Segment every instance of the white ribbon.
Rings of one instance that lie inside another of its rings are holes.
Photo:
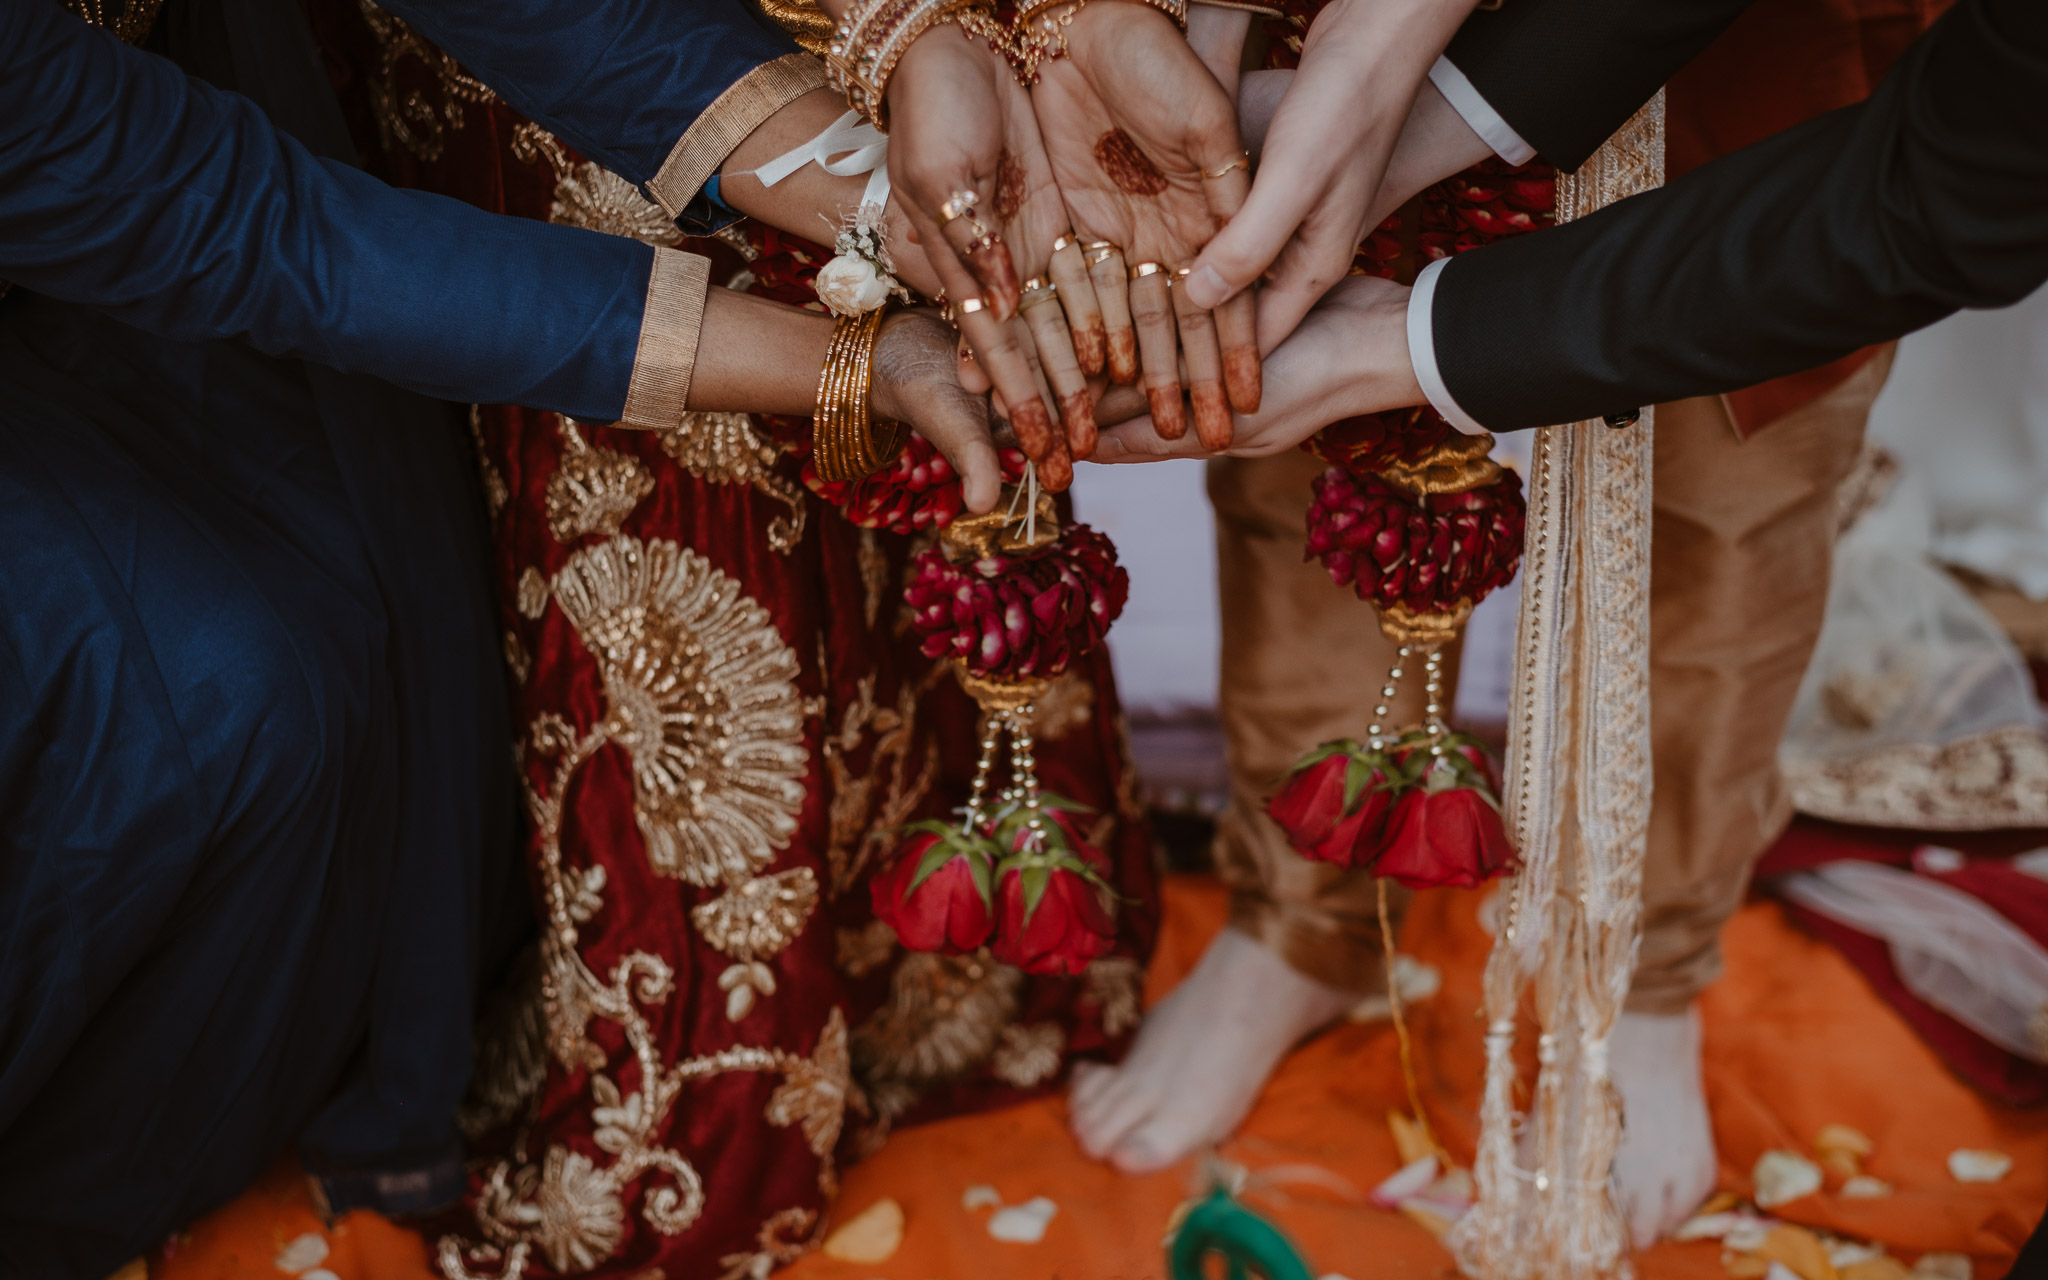
[[[890,186],[886,164],[888,144],[886,135],[862,119],[858,113],[849,110],[819,135],[763,165],[752,174],[766,187],[771,187],[813,162],[828,174],[843,177],[870,175],[860,203],[886,207]],[[835,154],[844,158],[833,161]]]

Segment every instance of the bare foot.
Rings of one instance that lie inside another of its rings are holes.
[[[1227,928],[1212,943],[1191,975],[1147,1016],[1131,1054],[1117,1067],[1089,1065],[1077,1068],[1070,1096],[1071,1124],[1084,1150],[1130,1174],[1162,1168],[1228,1135],[1242,1121],[1278,1060],[1302,1038],[1343,1016],[1358,997],[1308,978],[1248,936]]]
[[[1625,1132],[1614,1162],[1623,1213],[1636,1248],[1646,1248],[1684,1222],[1713,1191],[1719,1170],[1701,1076],[1701,1029],[1696,1006],[1679,1015],[1624,1014],[1617,1022],[1610,1048],[1611,1069],[1625,1106]]]

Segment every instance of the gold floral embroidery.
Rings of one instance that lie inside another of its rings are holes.
[[[720,1280],[767,1280],[776,1268],[795,1261],[813,1247],[813,1235],[818,1219],[814,1211],[798,1207],[778,1211],[763,1222],[757,1237],[758,1248],[754,1253],[729,1255],[721,1258],[720,1265],[726,1268]]]
[[[691,917],[699,932],[709,944],[730,957],[747,960],[772,956],[784,950],[799,933],[817,903],[818,887],[810,867],[799,868],[747,880],[693,909]]]
[[[820,1160],[819,1188],[827,1197],[836,1193],[837,1179],[834,1154],[843,1125],[844,1114],[852,1088],[848,1029],[842,1012],[834,1007],[810,1059],[792,1058],[782,1063],[785,1079],[771,1096],[765,1114],[770,1123],[779,1127],[798,1126],[813,1154]]]
[[[550,587],[545,577],[532,565],[522,570],[516,585],[515,605],[521,616],[537,620],[545,611],[549,599]]]
[[[654,478],[636,459],[617,451],[589,445],[571,420],[562,417],[559,428],[566,447],[543,492],[548,527],[558,543],[567,544],[590,534],[616,535],[629,514],[655,486]]]
[[[709,483],[749,485],[760,493],[789,507],[791,513],[771,519],[766,532],[770,549],[787,556],[802,538],[808,507],[804,488],[773,470],[786,448],[759,435],[747,413],[686,412],[677,426],[656,432],[664,450],[688,473]]]
[[[516,683],[524,684],[531,673],[532,661],[519,637],[510,630],[506,630],[502,637],[503,656],[508,670]]]
[[[465,127],[467,106],[493,103],[497,97],[487,86],[463,70],[456,60],[418,35],[400,19],[383,11],[369,0],[362,0],[362,13],[382,47],[379,65],[365,85],[386,151],[396,143],[424,162],[438,160],[445,148],[445,133]],[[416,89],[401,93],[397,86],[398,68],[410,57],[423,65],[438,91],[438,102],[429,100],[429,93]]]
[[[773,995],[778,987],[773,972],[760,960],[781,953],[801,932],[818,900],[818,885],[810,867],[799,868],[735,883],[723,894],[692,909],[691,920],[707,943],[736,961],[720,976],[719,985],[727,994],[727,1019],[737,1022],[751,1012],[758,997]]]
[[[558,177],[548,221],[637,240],[660,247],[675,247],[684,237],[668,214],[644,196],[631,182],[593,162],[582,162]]]
[[[2048,741],[2030,727],[2007,726],[1942,744],[1907,743],[1884,746],[1847,760],[1789,760],[1782,766],[1797,810],[1834,821],[1929,830],[1961,830],[2048,825]]]
[[[886,1123],[907,1110],[926,1087],[955,1078],[985,1062],[997,1047],[1002,1033],[1015,1019],[1023,979],[1020,971],[997,964],[982,952],[969,956],[947,956],[924,953],[906,953],[893,972],[888,1000],[853,1033],[852,1054],[855,1072],[879,1117]]]
[[[1066,1036],[1058,1024],[1047,1023],[1030,1026],[1013,1025],[1004,1029],[1001,1040],[990,1061],[991,1072],[999,1079],[1017,1088],[1032,1088],[1055,1076],[1060,1069]]]
[[[656,872],[706,886],[752,877],[788,842],[802,806],[807,765],[801,706],[794,683],[798,665],[764,609],[695,552],[671,542],[619,538],[576,552],[555,577],[554,598],[599,662],[609,708],[600,731],[632,757],[636,819]]]
[[[1142,1016],[1142,973],[1136,960],[1122,956],[1109,956],[1093,961],[1087,966],[1084,976],[1088,998],[1099,1006],[1102,1027],[1105,1034],[1114,1037],[1137,1026]]]
[[[678,1152],[659,1145],[658,1137],[682,1091],[691,1083],[734,1071],[773,1071],[785,1077],[765,1109],[770,1124],[799,1126],[820,1164],[820,1187],[837,1185],[832,1153],[853,1088],[844,1016],[833,1009],[811,1057],[776,1049],[739,1046],[664,1066],[644,1007],[665,1004],[674,993],[673,969],[665,958],[642,951],[628,952],[601,978],[578,952],[579,931],[570,906],[574,883],[594,895],[603,887],[602,877],[579,876],[562,866],[564,805],[574,773],[620,730],[612,716],[579,738],[557,714],[536,717],[530,735],[534,749],[558,756],[547,793],[527,781],[522,786],[539,835],[539,868],[547,911],[541,940],[542,992],[550,1047],[565,1067],[589,1070],[594,1141],[611,1163],[551,1145],[538,1164],[503,1159],[484,1171],[475,1216],[484,1241],[443,1237],[437,1250],[444,1275],[469,1280],[477,1267],[498,1267],[500,1280],[514,1280],[525,1272],[530,1249],[538,1248],[557,1271],[589,1270],[615,1253],[623,1231],[626,1187],[646,1174],[661,1175],[640,1187],[639,1218],[655,1231],[672,1236],[687,1230],[703,1213],[706,1192],[697,1169]],[[610,611],[582,606],[611,598],[572,573],[579,558],[620,548],[630,564],[689,568],[692,554],[665,543],[646,550],[629,538],[574,556],[556,585],[555,597],[571,618],[606,624],[602,632],[617,643],[634,631]],[[588,1023],[600,1017],[620,1027],[639,1088],[628,1094],[607,1071],[612,1057],[588,1038]],[[647,641],[646,621],[671,616],[659,591],[640,591],[640,641]],[[738,591],[724,589],[723,577],[706,568],[700,585],[728,611]],[[601,664],[616,665],[619,646],[593,645]],[[657,588],[674,575],[654,575]]]
[[[842,927],[836,931],[836,966],[851,977],[860,978],[886,962],[894,952],[897,938],[892,928],[883,920],[872,920],[857,928]]]
[[[761,6],[764,13],[791,35],[799,46],[814,55],[822,57],[831,40],[834,27],[833,19],[821,6],[809,0],[762,0]]]
[[[831,792],[826,859],[829,876],[828,897],[835,900],[855,884],[870,859],[893,831],[911,819],[933,785],[938,771],[937,743],[927,741],[920,769],[911,777],[918,697],[923,689],[905,685],[893,709],[879,706],[874,696],[874,677],[868,676],[857,682],[857,696],[843,713],[838,733],[825,738],[823,751]],[[875,735],[865,772],[857,775],[850,761],[870,731]]]

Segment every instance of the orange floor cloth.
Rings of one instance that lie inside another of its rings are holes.
[[[1792,929],[1771,904],[1751,904],[1726,932],[1727,974],[1706,997],[1706,1081],[1722,1163],[1721,1187],[1746,1195],[1755,1157],[1774,1146],[1804,1151],[1824,1124],[1850,1124],[1876,1141],[1866,1170],[1897,1188],[1886,1199],[1848,1200],[1821,1193],[1778,1209],[1778,1217],[1882,1243],[1907,1261],[1927,1249],[1973,1254],[1977,1280],[2001,1277],[2048,1199],[2048,1114],[1995,1108],[1956,1080],[1832,950]],[[1161,1240],[1172,1208],[1191,1191],[1189,1169],[1127,1179],[1084,1159],[1067,1135],[1063,1103],[1051,1100],[904,1132],[845,1177],[841,1219],[888,1195],[903,1205],[908,1223],[902,1248],[887,1263],[855,1267],[815,1255],[780,1274],[797,1280],[1164,1280]],[[1343,1027],[1310,1043],[1285,1062],[1242,1132],[1220,1154],[1255,1174],[1248,1200],[1283,1223],[1318,1272],[1368,1280],[1434,1280],[1455,1275],[1447,1254],[1420,1225],[1364,1203],[1364,1195],[1398,1164],[1384,1116],[1403,1101],[1394,1036],[1385,1024]],[[1478,976],[1489,940],[1476,921],[1477,893],[1420,894],[1408,917],[1403,948],[1443,970],[1442,991],[1412,1012],[1426,1099],[1450,1149],[1467,1158],[1474,1142],[1481,1049]],[[173,1258],[151,1266],[157,1280],[276,1280],[278,1250],[319,1225],[298,1177],[283,1166],[260,1186],[196,1226]],[[427,1280],[426,1249],[413,1235],[360,1212],[326,1233],[332,1249],[322,1265],[339,1280]],[[1153,999],[1185,974],[1225,916],[1222,892],[1202,880],[1169,883],[1167,928],[1147,988]],[[1039,1244],[999,1243],[986,1233],[987,1210],[962,1207],[964,1188],[992,1184],[1008,1204],[1048,1195],[1060,1209]],[[1705,1280],[1725,1276],[1717,1244],[1662,1245],[1637,1260],[1643,1280]],[[1948,1153],[1962,1147],[1999,1149],[2015,1157],[2012,1171],[1995,1185],[1959,1185],[1945,1167]]]

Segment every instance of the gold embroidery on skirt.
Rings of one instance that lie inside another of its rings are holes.
[[[818,1215],[810,1209],[796,1207],[782,1210],[768,1217],[761,1226],[757,1239],[757,1252],[730,1255],[720,1258],[720,1265],[726,1268],[720,1280],[767,1280],[776,1268],[795,1261],[813,1248],[816,1242],[814,1229],[818,1223]]]
[[[686,471],[705,482],[744,484],[790,508],[789,516],[772,518],[766,531],[770,549],[787,556],[802,538],[808,508],[806,494],[802,486],[773,470],[786,447],[759,435],[747,413],[686,412],[677,426],[656,432],[665,451]]]
[[[884,921],[875,919],[858,928],[842,927],[837,930],[835,964],[842,971],[855,978],[862,977],[889,960],[894,952],[897,939],[893,929]]]
[[[616,535],[634,508],[655,487],[655,479],[637,460],[624,453],[587,444],[572,419],[558,417],[558,429],[567,447],[546,484],[543,497],[547,523],[556,540],[565,545],[590,534]]]
[[[547,580],[536,567],[529,566],[522,570],[516,585],[515,606],[521,615],[531,620],[537,620],[544,614],[550,595],[551,588]]]
[[[396,143],[424,162],[436,161],[445,150],[445,133],[465,127],[467,106],[495,103],[497,97],[487,86],[463,70],[454,58],[427,42],[400,19],[383,11],[369,0],[362,0],[362,13],[382,49],[379,65],[366,84],[372,110],[378,122],[382,144],[388,152]],[[417,59],[432,77],[438,101],[429,101],[430,93],[417,89],[401,93],[397,86],[397,69],[408,58]]]
[[[532,660],[516,633],[508,629],[502,635],[503,659],[516,684],[524,684],[531,674]]]
[[[818,901],[817,880],[809,866],[733,883],[723,895],[692,908],[691,920],[706,942],[735,961],[719,978],[719,987],[727,992],[726,1017],[734,1022],[748,1016],[759,997],[773,996],[778,988],[773,972],[761,961],[780,953],[799,935]]]
[[[798,663],[765,610],[695,552],[671,542],[619,538],[576,552],[554,578],[554,598],[599,663],[609,708],[598,731],[632,757],[636,820],[656,872],[705,887],[745,879],[764,868],[795,831],[808,767],[801,703],[794,685]]]
[[[1018,970],[997,964],[983,951],[965,957],[908,952],[895,968],[887,1001],[853,1033],[854,1071],[867,1093],[879,1123],[877,1132],[866,1137],[873,1142],[930,1087],[956,1078],[986,1062],[1015,1018],[1024,977]]]
[[[858,564],[864,590],[864,615],[867,626],[871,629],[875,627],[890,583],[889,562],[877,531],[871,528],[861,528],[859,537]]]
[[[483,483],[488,513],[494,521],[510,502],[510,490],[502,475],[490,457],[483,434],[480,405],[470,405],[468,419],[469,429]]]
[[[1142,972],[1136,960],[1125,956],[1108,956],[1089,963],[1084,974],[1088,998],[1099,1006],[1102,1027],[1106,1035],[1115,1036],[1137,1026],[1142,1016]]]
[[[663,247],[675,247],[684,237],[670,216],[657,205],[646,199],[631,182],[595,163],[584,161],[558,176],[548,220],[552,223],[575,226]]]
[[[928,741],[917,776],[908,778],[915,731],[918,698],[925,687],[904,686],[893,709],[877,706],[872,675],[858,681],[856,700],[845,709],[839,732],[824,739],[823,748],[831,797],[828,812],[828,898],[835,900],[855,885],[871,859],[895,830],[910,821],[936,779],[938,767],[937,743]],[[865,774],[856,775],[847,762],[870,730],[876,735]]]
[[[1094,684],[1076,668],[1070,668],[1053,681],[1045,693],[1036,700],[1033,723],[1034,735],[1041,742],[1059,738],[1089,724],[1093,717],[1096,692]]]
[[[1004,1029],[998,1046],[990,1060],[991,1071],[999,1079],[1017,1088],[1032,1088],[1055,1076],[1060,1069],[1065,1043],[1065,1032],[1056,1022],[1029,1026],[1013,1025]]]

